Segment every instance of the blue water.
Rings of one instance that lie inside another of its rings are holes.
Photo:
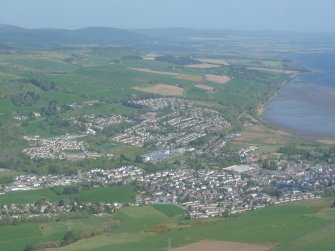
[[[302,74],[294,78],[289,84],[284,87],[276,98],[267,105],[266,111],[263,115],[264,119],[276,125],[287,128],[296,133],[315,136],[335,137],[335,53],[323,53],[319,54],[300,55],[292,58],[302,67],[311,71],[308,73]]]

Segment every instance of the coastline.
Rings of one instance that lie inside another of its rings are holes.
[[[291,58],[295,63],[299,64],[299,66],[300,70],[295,72],[295,73],[290,74],[288,79],[282,83],[279,90],[276,93],[276,94],[267,101],[259,106],[257,111],[257,115],[263,122],[264,120],[260,117],[266,110],[266,106],[278,96],[284,87],[288,84],[292,83],[297,78],[302,77],[306,74],[320,73],[325,72],[325,70],[319,67],[315,67],[315,65],[307,64],[303,60],[295,58]],[[332,49],[331,51],[327,50],[328,52],[332,52]]]
[[[317,142],[323,144],[331,145],[335,145],[335,134],[334,136],[328,135],[322,135],[317,133],[305,132],[302,130],[300,131],[292,129],[282,125],[280,125],[268,119],[265,119],[262,115],[267,111],[267,107],[269,104],[271,102],[279,95],[283,88],[289,84],[293,83],[296,78],[306,73],[304,72],[300,72],[290,76],[287,80],[283,82],[278,91],[268,100],[264,103],[260,104],[258,108],[257,109],[257,119],[266,126],[286,135],[294,135],[304,137],[315,140]],[[321,71],[316,71],[319,72]]]
[[[280,93],[282,89],[282,88],[291,83],[292,83],[293,80],[302,73],[296,73],[294,74],[289,76],[289,78],[283,82],[280,86],[279,90],[271,97],[264,103],[262,103],[258,106],[257,111],[257,118],[264,122],[266,122],[267,121],[263,121],[265,120],[261,118],[261,116],[266,110],[266,106],[277,97]]]

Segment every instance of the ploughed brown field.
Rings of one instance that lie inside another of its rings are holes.
[[[190,65],[186,65],[187,68],[204,69],[217,68],[219,67],[219,65],[206,63],[205,63],[201,63],[203,64],[196,64]]]
[[[316,141],[318,141],[318,142],[329,145],[335,145],[335,139],[321,139]]]
[[[184,90],[183,88],[172,85],[162,84],[158,84],[148,87],[133,87],[133,89],[144,92],[149,93],[158,94],[168,96],[181,96],[184,94]]]
[[[220,241],[216,241],[207,240],[173,249],[171,250],[174,251],[267,251],[275,247],[275,244],[271,243],[267,244],[251,244],[236,242]]]
[[[206,76],[206,80],[212,82],[214,82],[220,84],[224,84],[231,80],[230,77],[226,76],[223,75],[223,76],[208,74]]]
[[[197,57],[197,60],[205,63],[216,64],[223,65],[227,66],[231,64],[230,63],[223,59],[213,59],[209,58],[199,59]]]
[[[150,73],[164,75],[173,76],[179,79],[187,80],[197,82],[201,81],[203,79],[202,76],[190,74],[182,74],[173,72],[157,71],[147,68],[127,68],[129,69],[140,72]],[[136,78],[135,79],[136,81]]]
[[[152,73],[156,74],[167,75],[174,76],[178,76],[178,73],[172,72],[157,71],[149,69],[150,68],[127,68],[129,69],[140,72]]]
[[[215,89],[216,88],[206,85],[202,84],[198,84],[194,86],[194,87],[208,91],[214,91]]]
[[[195,75],[189,74],[180,74],[177,76],[175,77],[179,79],[187,80],[195,82],[198,82],[202,80],[203,79],[202,76]]]

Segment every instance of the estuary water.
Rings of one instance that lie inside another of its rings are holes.
[[[275,125],[286,128],[298,134],[326,137],[335,137],[335,52],[333,53],[307,54],[294,57],[293,60],[298,62],[300,66],[310,71],[310,72],[298,75],[292,81],[282,88],[278,96],[274,99],[266,106],[266,111],[262,114],[263,119]]]

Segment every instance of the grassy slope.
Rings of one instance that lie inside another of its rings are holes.
[[[186,212],[183,209],[177,206],[170,204],[156,204],[152,207],[166,215],[170,218],[174,218],[178,216],[182,215]]]
[[[57,195],[49,189],[42,189],[33,191],[17,192],[13,192],[5,194],[0,196],[0,204],[21,203],[33,203],[42,198],[47,198],[53,201],[58,201],[65,198],[72,199],[76,198],[80,201],[89,202],[97,202],[104,201],[108,202],[112,201],[123,202],[128,202],[133,200],[135,196],[134,186],[128,185],[123,185],[121,186],[105,187],[86,190],[79,194],[63,195]]]
[[[324,199],[319,200],[275,206],[246,213],[238,217],[234,217],[227,219],[219,219],[216,221],[204,221],[194,225],[181,225],[173,230],[165,233],[155,234],[142,232],[149,225],[155,224],[159,225],[166,219],[147,207],[142,208],[122,209],[117,217],[121,222],[121,227],[111,234],[103,235],[79,242],[61,250],[75,251],[80,250],[100,251],[115,250],[121,251],[126,250],[134,250],[138,251],[151,250],[162,250],[167,247],[167,241],[170,236],[172,241],[172,246],[179,246],[206,239],[236,241],[252,243],[261,243],[272,242],[280,244],[275,250],[329,250],[333,250],[334,243],[333,236],[335,225],[334,209],[329,209],[330,202]]]
[[[0,87],[2,91],[0,101],[0,114],[8,115],[15,110],[32,111],[37,111],[43,106],[47,105],[50,100],[55,99],[61,104],[69,104],[75,102],[82,102],[98,98],[117,100],[130,94],[141,94],[133,90],[128,89],[133,86],[146,86],[150,82],[155,83],[176,84],[186,88],[186,98],[216,102],[219,101],[225,104],[226,109],[234,108],[239,113],[244,111],[249,102],[261,94],[266,85],[257,81],[248,81],[241,79],[235,79],[225,85],[206,83],[218,89],[214,94],[208,93],[193,87],[194,82],[170,76],[132,71],[126,68],[130,66],[137,67],[148,67],[154,70],[170,71],[171,65],[152,61],[130,61],[119,64],[110,64],[111,60],[119,58],[122,52],[114,52],[107,57],[103,54],[79,52],[72,63],[67,63],[63,60],[70,56],[68,53],[48,53],[38,57],[30,55],[7,55],[2,57],[1,61],[11,62],[0,65],[1,71],[0,80]],[[175,218],[178,214],[175,209],[169,208],[151,207],[128,209],[121,210],[116,217],[123,225],[113,233],[99,236],[71,245],[66,250],[118,250],[160,250],[165,248],[168,237],[172,237],[173,246],[177,246],[207,238],[211,239],[253,242],[276,242],[283,243],[277,250],[315,250],[317,246],[321,250],[331,250],[333,243],[332,234],[335,228],[333,210],[322,210],[317,212],[320,206],[299,206],[283,206],[258,210],[239,217],[226,220],[220,220],[216,223],[202,223],[194,227],[178,231],[174,230],[168,233],[156,234],[142,232],[145,228],[171,221],[169,217]],[[272,131],[264,131],[257,133],[251,129],[240,142],[242,146],[246,144],[264,144],[264,151],[275,151],[279,143],[284,145],[290,142],[290,136],[277,135],[274,140]],[[131,188],[120,191],[116,188],[112,191],[106,188],[88,191],[78,195],[65,196],[87,201],[114,200],[127,200],[133,198],[134,194]],[[24,85],[14,82],[23,76],[24,71],[32,71],[45,74],[46,73],[62,72],[62,74],[47,75],[51,80],[56,82],[57,90],[45,92],[30,85]],[[45,196],[53,200],[59,200],[64,196],[58,196],[47,190],[42,190],[24,193],[14,193],[0,197],[0,202],[5,203],[31,202]],[[15,235],[16,231],[23,234],[21,239],[27,242],[25,238],[40,239],[39,224],[34,227],[30,225],[24,225],[19,228],[10,227],[0,228],[6,241],[5,246],[19,243],[8,235]],[[21,107],[14,106],[8,99],[10,95],[27,90],[35,90],[41,97],[40,101],[31,106]],[[110,114],[111,111],[131,112],[131,110],[120,105],[104,105],[104,107],[91,107],[69,112],[63,116],[92,113]],[[29,134],[39,134],[43,125],[47,127],[47,122],[35,120],[26,129]],[[129,148],[122,146],[112,149],[116,156],[129,151]],[[51,239],[59,239],[64,232],[58,232],[54,235],[47,235]],[[131,148],[131,156],[140,153],[141,149]],[[203,72],[189,70],[183,73],[196,74]],[[7,80],[12,80],[12,86],[8,86]],[[8,140],[2,144],[8,146]],[[19,250],[17,245],[13,250]]]
[[[3,93],[7,96],[25,90],[34,89],[41,97],[40,101],[33,105],[26,107],[16,107],[11,105],[0,99],[6,109],[7,113],[15,110],[34,111],[38,110],[47,104],[49,100],[55,99],[61,104],[66,104],[99,98],[106,99],[118,99],[133,94],[139,94],[141,93],[130,88],[132,87],[158,83],[178,85],[186,89],[186,98],[215,101],[219,101],[229,105],[233,105],[238,111],[243,111],[246,107],[247,102],[251,101],[253,97],[261,95],[267,86],[259,81],[248,81],[241,79],[234,79],[228,84],[223,85],[207,82],[207,84],[216,88],[216,92],[212,94],[194,87],[193,86],[198,82],[188,78],[183,79],[178,77],[144,72],[140,72],[128,69],[128,67],[145,67],[155,70],[165,71],[170,72],[173,65],[158,61],[142,60],[129,60],[123,61],[119,64],[110,64],[111,61],[121,53],[116,52],[112,53],[110,58],[102,54],[91,52],[66,52],[52,53],[45,53],[37,56],[28,54],[20,53],[12,55],[5,55],[1,60],[3,63],[2,67],[7,75],[1,76],[0,77],[9,79],[8,74],[13,75],[12,78],[22,78],[28,70],[45,76],[51,81],[56,82],[57,90],[44,92],[28,84],[24,85],[20,83],[11,82],[12,87],[8,87],[7,83],[3,86],[7,90]],[[208,72],[201,70],[178,69],[177,72],[183,74],[192,74],[198,76],[197,79]],[[67,57],[74,57],[71,63],[64,61]],[[280,77],[278,76],[273,75],[273,79]],[[9,61],[12,65],[7,65]],[[57,72],[60,74],[53,74]]]
[[[182,74],[189,74],[192,78],[181,79],[177,76],[173,76],[129,70],[129,67],[136,67],[149,68],[153,70],[171,72],[174,67],[168,63],[151,60],[122,60],[121,58],[132,53],[123,49],[93,49],[89,50],[58,51],[54,52],[49,51],[39,52],[19,52],[12,54],[1,54],[0,63],[1,74],[0,79],[0,87],[3,91],[0,96],[0,116],[3,115],[3,120],[9,120],[8,124],[16,124],[17,133],[15,133],[16,141],[22,140],[22,135],[39,135],[47,137],[54,136],[51,124],[44,117],[30,121],[24,127],[20,127],[20,123],[13,120],[11,114],[16,111],[22,111],[27,112],[40,111],[42,107],[48,107],[50,100],[55,100],[61,105],[76,103],[83,104],[87,101],[102,99],[105,103],[68,111],[58,115],[65,118],[87,114],[105,115],[116,114],[137,114],[138,110],[121,105],[119,100],[133,94],[138,95],[144,94],[131,88],[135,86],[146,86],[158,83],[177,85],[183,87],[186,91],[185,97],[191,99],[209,103],[222,111],[227,119],[233,121],[236,117],[246,110],[268,90],[269,86],[262,81],[234,78],[228,83],[223,85],[204,81],[204,83],[216,88],[215,93],[208,93],[193,86],[198,82],[191,79],[195,76],[200,77],[210,71],[201,69],[175,69],[175,72]],[[24,84],[14,79],[21,79],[25,76],[26,72],[32,72],[56,83],[56,90],[44,91],[30,84]],[[12,95],[32,90],[40,95],[40,100],[30,106],[14,106],[10,100]],[[275,80],[267,82],[274,84],[281,81],[282,76],[278,74],[266,74],[264,78]],[[18,153],[22,151],[24,144],[16,144],[10,152]],[[116,156],[120,152],[118,148],[113,150]],[[121,60],[120,63],[110,63],[114,60]],[[9,125],[10,130],[13,127]]]
[[[292,134],[288,132],[265,125],[259,122],[251,122],[254,124],[245,127],[241,133],[241,137],[232,143],[237,148],[254,145],[260,148],[259,149],[258,152],[263,153],[269,153],[278,151],[279,148],[289,145],[303,145],[305,149],[309,147],[311,148],[322,145],[311,138],[305,138],[301,136]]]
[[[61,240],[68,229],[70,223],[72,230],[76,233],[78,233],[98,228],[111,219],[110,217],[89,217],[91,218],[76,220],[71,220],[71,222],[60,222],[38,223],[25,224],[17,226],[4,226],[0,227],[0,250],[13,251],[21,251],[26,244],[34,244],[40,242],[45,242],[50,241]]]

